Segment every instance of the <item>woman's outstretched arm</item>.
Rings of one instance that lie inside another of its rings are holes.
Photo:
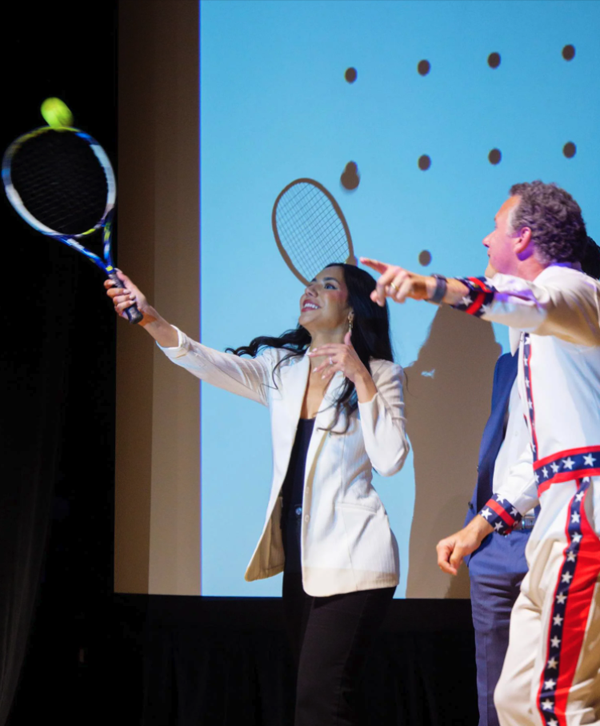
[[[146,297],[126,275],[118,271],[119,278],[124,282],[125,288],[116,288],[111,280],[106,280],[104,284],[118,314],[122,316],[125,310],[135,303],[143,317],[139,324],[154,338],[164,352],[172,361],[207,383],[268,406],[268,391],[273,385],[271,373],[278,357],[270,354],[270,350],[255,358],[243,358],[239,356],[214,350],[191,339],[177,328],[166,321],[148,302]]]
[[[117,271],[118,276],[124,284],[124,288],[117,288],[111,279],[105,280],[104,285],[107,290],[107,294],[112,300],[116,311],[119,315],[123,316],[126,309],[136,304],[143,318],[139,324],[157,341],[160,346],[166,348],[178,346],[178,333],[177,329],[160,316],[158,312],[149,304],[146,297],[132,281],[122,271]]]

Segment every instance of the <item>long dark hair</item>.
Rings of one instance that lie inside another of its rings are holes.
[[[360,360],[371,373],[370,358],[394,361],[390,337],[388,305],[381,307],[369,298],[376,285],[374,278],[367,272],[355,266],[342,263],[330,263],[327,267],[342,267],[348,292],[348,304],[354,313],[351,342]],[[240,356],[245,354],[255,358],[259,351],[267,347],[285,349],[290,352],[280,360],[273,372],[274,384],[277,367],[290,358],[302,356],[310,346],[311,336],[306,329],[299,325],[295,328],[287,331],[278,337],[262,336],[255,338],[246,346],[226,350]],[[354,384],[347,378],[343,387],[335,402],[336,410],[335,420],[329,430],[331,431],[337,424],[342,410],[347,414],[346,427],[342,433],[348,430],[350,415],[359,407]]]

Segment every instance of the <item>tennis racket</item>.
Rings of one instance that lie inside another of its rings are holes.
[[[2,163],[2,178],[8,199],[20,216],[34,229],[59,241],[78,251],[99,267],[120,288],[124,287],[114,268],[111,250],[113,218],[116,195],[116,185],[113,170],[107,155],[97,141],[83,131],[68,127],[48,127],[36,129],[16,139],[5,152]],[[78,241],[101,230],[103,259]],[[134,305],[125,311],[130,322],[138,324],[143,318]]]
[[[331,193],[319,182],[306,178],[301,178],[290,183],[281,191],[276,200],[272,212],[272,228],[278,248],[284,260],[292,272],[306,286],[325,266],[334,262],[344,262],[348,264],[357,265],[351,235],[347,222],[339,205]]]

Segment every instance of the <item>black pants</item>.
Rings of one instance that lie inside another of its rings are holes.
[[[285,573],[283,581],[283,602],[286,625],[298,667],[295,726],[359,726],[356,704],[357,687],[370,645],[384,618],[394,594],[395,587],[360,591],[326,597],[311,597],[303,591],[301,574]]]

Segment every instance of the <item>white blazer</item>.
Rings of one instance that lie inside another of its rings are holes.
[[[301,547],[303,587],[308,595],[325,596],[359,590],[396,586],[399,579],[399,563],[397,542],[390,528],[387,513],[371,482],[373,467],[383,476],[390,476],[401,469],[409,449],[406,437],[402,390],[403,370],[393,362],[371,359],[371,372],[378,392],[369,403],[360,403],[345,434],[326,431],[334,420],[335,408],[332,404],[345,380],[341,371],[334,374],[316,418],[306,460]],[[216,351],[190,339],[179,330],[178,347],[161,349],[171,360],[206,382],[263,404],[270,408],[274,468],[270,496],[264,528],[245,575],[248,581],[274,576],[284,570],[284,553],[280,523],[282,499],[281,488],[286,475],[310,371],[310,359],[305,355],[286,360],[273,372],[277,363],[288,351],[270,347],[254,359]],[[343,432],[346,420],[343,413],[335,429]]]

